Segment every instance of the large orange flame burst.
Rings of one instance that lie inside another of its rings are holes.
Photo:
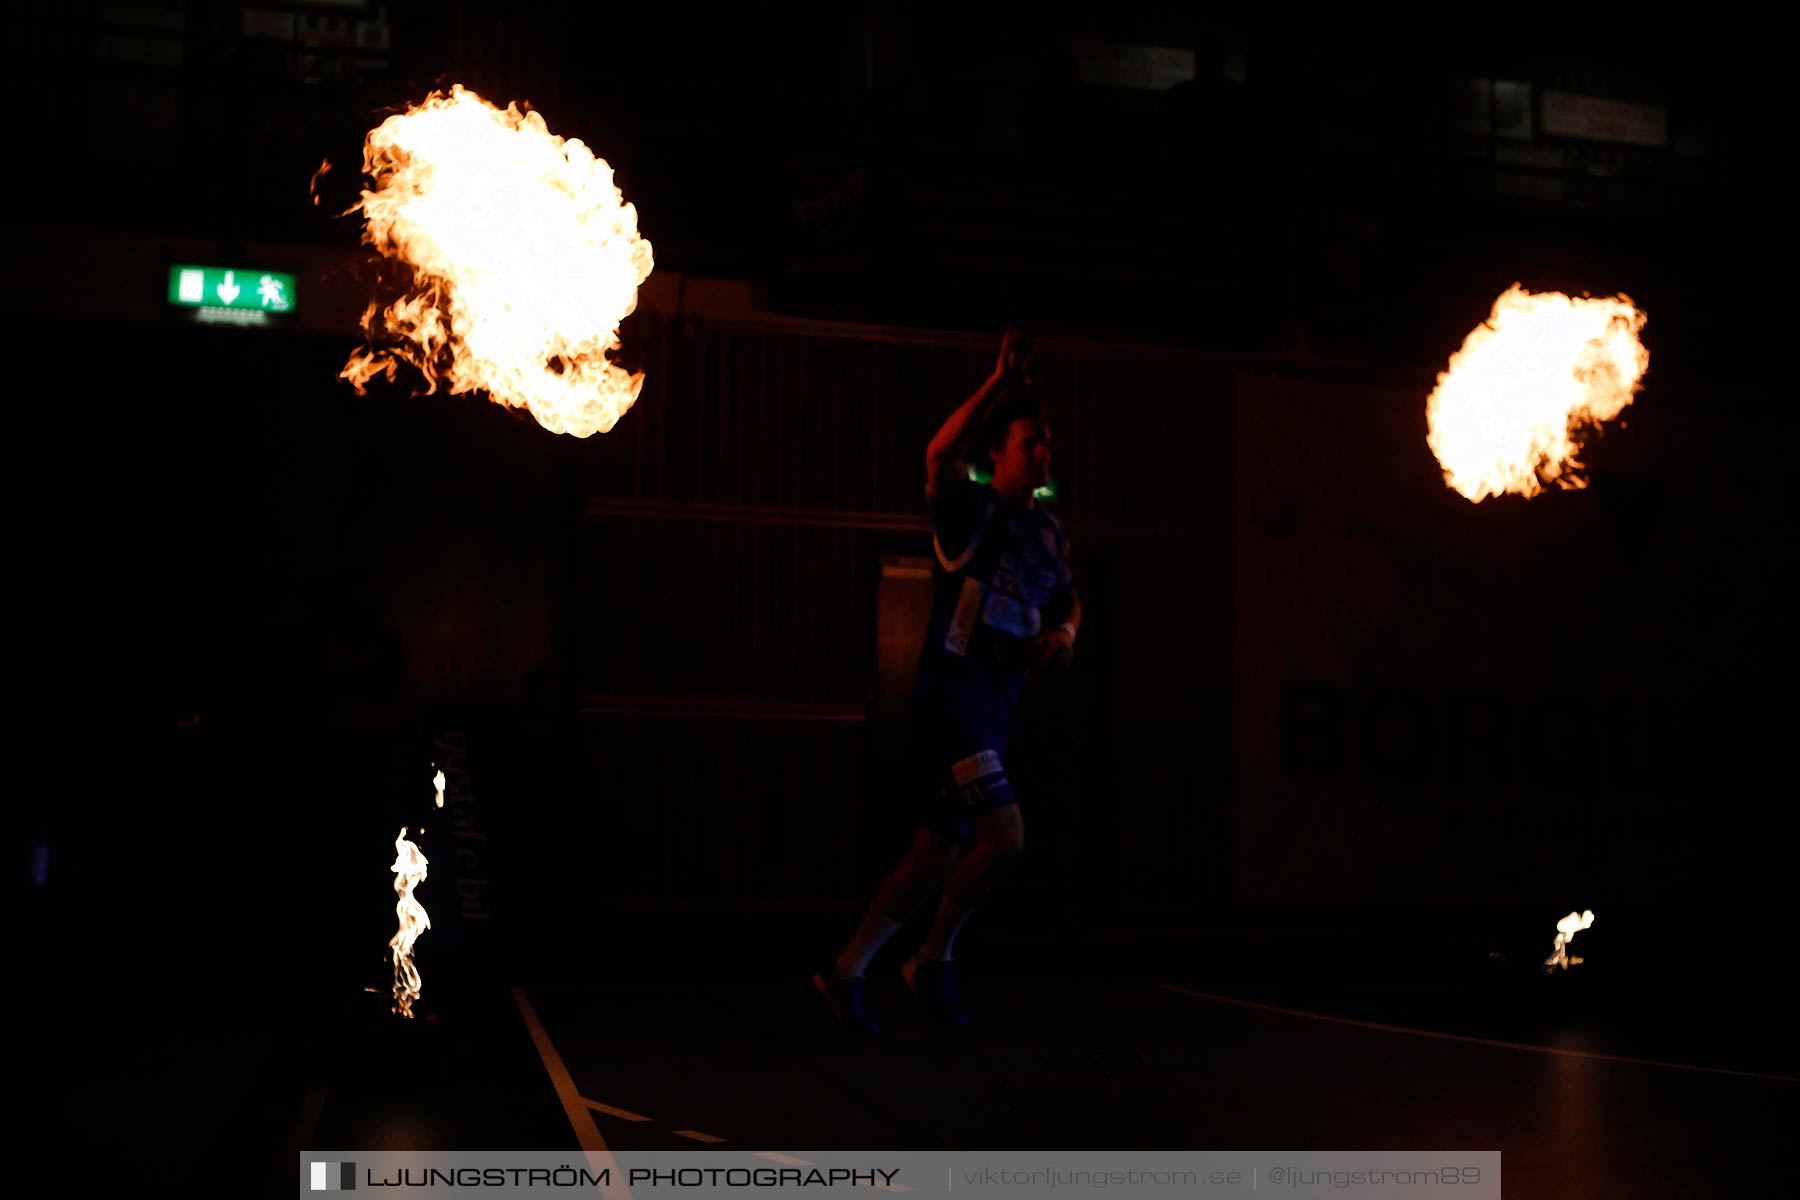
[[[1647,319],[1627,298],[1572,298],[1557,292],[1532,294],[1516,284],[1497,299],[1488,320],[1474,329],[1451,359],[1427,402],[1428,444],[1437,457],[1448,485],[1473,502],[1508,492],[1534,497],[1548,482],[1567,489],[1586,486],[1576,454],[1586,430],[1616,417],[1629,404],[1648,365],[1648,352],[1637,338]]]
[[[511,104],[503,111],[459,85],[381,123],[364,141],[364,170],[371,181],[354,208],[365,215],[364,241],[413,270],[413,288],[382,313],[372,303],[363,321],[371,345],[351,356],[341,375],[361,391],[376,373],[393,380],[399,360],[421,369],[431,390],[486,391],[496,402],[528,409],[545,428],[582,437],[611,429],[638,396],[643,380],[607,360],[619,344],[618,325],[635,308],[637,289],[653,269],[652,246],[638,235],[636,212],[613,183],[613,170],[580,141],[550,134],[541,115]]]

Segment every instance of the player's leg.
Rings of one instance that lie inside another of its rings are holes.
[[[862,976],[873,956],[929,898],[952,869],[960,852],[957,826],[952,818],[941,831],[922,823],[907,854],[887,876],[851,938],[830,963],[812,977],[812,986],[828,1001],[839,1024],[851,1034],[866,1037],[880,1031],[868,1008]]]
[[[839,978],[848,979],[862,976],[875,953],[936,891],[957,862],[960,851],[958,843],[929,828],[920,825],[908,853],[885,878],[857,930],[835,958],[832,965]]]
[[[955,940],[962,927],[1023,854],[1023,818],[1002,773],[983,781],[976,793],[993,803],[970,816],[974,843],[951,871],[926,941],[901,970],[905,985],[922,1001],[939,1024],[953,1030],[967,1027],[968,1018],[955,984],[952,966]]]
[[[954,867],[946,884],[929,933],[920,950],[920,958],[948,962],[953,956],[955,938],[965,923],[1022,856],[1024,845],[1023,821],[1016,801],[982,812],[973,819],[973,846]]]

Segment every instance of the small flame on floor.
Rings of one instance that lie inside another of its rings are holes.
[[[435,798],[435,806],[441,809],[444,804],[444,791],[446,784],[446,778],[442,770],[438,770],[434,776]]]
[[[428,914],[414,894],[414,888],[427,877],[428,862],[418,846],[406,839],[407,830],[404,826],[395,840],[396,860],[390,869],[395,873],[396,912],[400,927],[389,943],[394,966],[393,1011],[406,1018],[412,1018],[412,1005],[421,995],[421,979],[412,955],[413,947],[419,936],[431,927]]]
[[[1572,912],[1558,921],[1553,954],[1545,963],[1546,969],[1552,971],[1559,967],[1566,968],[1584,961],[1581,957],[1568,955],[1567,949],[1575,934],[1592,926],[1595,914],[1590,910]]]

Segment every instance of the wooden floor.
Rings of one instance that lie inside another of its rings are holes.
[[[293,1195],[298,1152],[402,1148],[571,1150],[596,1137],[612,1150],[708,1148],[721,1154],[893,1149],[1499,1150],[1508,1195],[1686,1197],[1758,1188],[1800,1119],[1800,1080],[1779,997],[1766,989],[1734,999],[1729,974],[1620,972],[1598,951],[1567,975],[1492,959],[1461,972],[1423,956],[1390,969],[1344,936],[1226,931],[1010,945],[969,935],[961,972],[980,1033],[952,1046],[929,1033],[892,977],[900,953],[886,951],[872,966],[872,1000],[889,1028],[874,1046],[848,1047],[833,1038],[821,1001],[806,985],[806,947],[831,933],[838,916],[795,931],[764,914],[744,914],[745,927],[710,929],[735,954],[685,953],[678,931],[642,929],[606,950],[571,945],[554,961],[532,953],[453,983],[428,971],[422,1019],[401,1024],[380,997],[324,980],[258,993],[250,974],[145,991],[41,994],[22,1060],[42,1099],[21,1121],[23,1139],[113,1159],[125,1179],[154,1176],[159,1154],[228,1164],[243,1194]],[[557,1095],[552,1060],[581,1100],[576,1120]]]

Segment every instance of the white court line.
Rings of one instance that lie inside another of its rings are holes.
[[[631,1122],[651,1122],[653,1118],[609,1105],[586,1097],[580,1097],[581,1102],[590,1109]]]
[[[604,1171],[608,1183],[602,1185],[602,1194],[609,1200],[631,1200],[631,1193],[622,1182],[609,1182],[621,1178],[616,1162],[560,1057],[523,989],[515,984],[512,989],[513,997],[573,1129],[585,1153],[590,1168],[596,1175]]]
[[[608,1178],[619,1178],[620,1171],[589,1110],[600,1111],[632,1122],[648,1122],[654,1119],[581,1096],[523,989],[515,985],[512,989],[515,1001],[578,1139],[587,1155],[590,1168],[597,1173],[604,1169],[609,1171]],[[671,1131],[676,1135],[706,1144],[724,1143],[727,1139],[692,1129]],[[808,1161],[772,1152],[755,1152],[754,1156],[791,1166],[813,1166]],[[611,1183],[601,1188],[606,1200],[631,1200],[631,1192],[621,1183]],[[898,1192],[912,1191],[908,1186],[879,1183],[875,1187]]]
[[[1379,1031],[1564,1057],[1673,1069],[1786,1083],[1800,1083],[1800,1078],[1788,1076],[1649,1059],[1491,1039],[1413,1028],[1288,1008],[1208,993],[1165,982],[1161,987],[1170,992],[1232,1006]]]

